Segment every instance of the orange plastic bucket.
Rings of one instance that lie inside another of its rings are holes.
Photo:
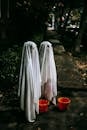
[[[40,99],[39,102],[39,110],[40,114],[42,112],[47,112],[48,110],[49,101],[44,99]]]
[[[71,101],[69,98],[65,97],[61,97],[59,98],[58,99],[58,106],[59,110],[66,110],[68,107]]]

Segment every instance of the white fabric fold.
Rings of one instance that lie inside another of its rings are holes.
[[[31,41],[29,41],[25,43],[24,44],[22,52],[21,65],[20,69],[19,82],[18,96],[20,97],[20,106],[21,110],[25,111],[26,117],[29,122],[33,122],[36,118],[36,112],[38,115],[39,111],[39,99],[41,95],[41,78],[40,71],[39,56],[37,47],[35,43]]]
[[[57,88],[57,75],[55,62],[54,57],[52,45],[51,43],[47,41],[43,41],[40,46],[40,51],[39,49],[40,56],[40,60],[41,76],[41,96],[44,97],[50,101],[51,101],[56,105]]]

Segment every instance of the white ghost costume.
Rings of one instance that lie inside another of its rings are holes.
[[[28,121],[31,122],[35,121],[36,117],[36,112],[38,115],[39,111],[39,99],[41,95],[41,79],[40,70],[39,57],[37,47],[35,43],[31,41],[27,41],[29,42],[25,42],[24,45],[22,52],[21,65],[20,69],[19,82],[18,96],[20,97],[20,106],[21,110],[25,111],[25,114]]]
[[[40,61],[41,77],[41,96],[47,99],[48,100],[54,102],[52,103],[56,105],[57,87],[57,75],[55,63],[54,58],[53,49],[51,43],[47,41],[43,41],[40,46],[40,51],[39,49],[40,57]]]

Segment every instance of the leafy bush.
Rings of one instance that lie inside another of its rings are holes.
[[[0,49],[0,86],[7,86],[5,87],[13,85],[17,83],[18,83],[19,78],[20,64],[21,60],[22,48],[22,43],[19,47],[19,45],[12,45],[14,46],[10,45],[13,47],[7,47],[7,49],[1,48]],[[37,45],[38,47],[41,42],[42,42],[43,38],[43,34],[41,33],[37,33],[33,35],[32,41],[34,41]]]
[[[7,86],[11,86],[9,85],[14,84],[18,82],[19,73],[20,67],[20,61],[21,57],[20,59],[21,55],[21,47],[18,47],[17,45],[11,48],[6,49],[8,50],[4,50],[3,49],[2,54],[0,57],[0,81],[3,87],[5,84]]]
[[[43,33],[38,33],[32,36],[34,37],[32,39],[35,43],[40,44],[43,40]]]

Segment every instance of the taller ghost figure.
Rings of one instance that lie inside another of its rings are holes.
[[[55,63],[53,51],[52,45],[51,43],[47,41],[43,41],[40,46],[40,51],[39,49],[40,57],[40,61],[41,77],[41,95],[42,97],[48,99],[46,100],[52,101],[52,103],[56,105],[57,88],[57,75]]]
[[[41,81],[40,70],[39,57],[37,47],[35,43],[31,41],[27,41],[29,42],[25,42],[23,48],[22,52],[21,65],[20,69],[19,84],[18,95],[20,98],[20,105],[21,111],[22,109],[25,113],[26,117],[29,122],[33,122],[36,118],[36,112],[39,113],[39,99],[41,95]]]

